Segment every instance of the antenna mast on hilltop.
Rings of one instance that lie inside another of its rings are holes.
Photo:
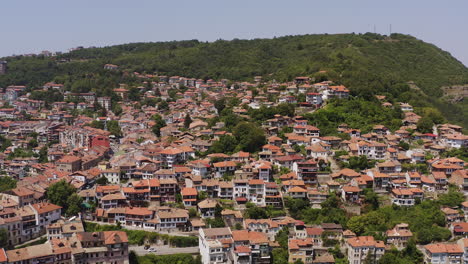
[[[390,24],[389,27],[389,38],[391,36],[392,32],[392,24]]]
[[[374,34],[376,34],[376,25],[374,23]]]

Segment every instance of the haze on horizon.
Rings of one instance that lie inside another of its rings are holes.
[[[76,46],[105,46],[135,42],[164,41],[194,39],[202,41],[213,41],[217,39],[234,39],[271,38],[277,36],[305,34],[336,33],[357,33],[374,32],[388,35],[392,24],[392,32],[408,34],[435,45],[451,53],[456,58],[468,66],[468,34],[465,34],[468,18],[465,13],[468,8],[468,0],[454,0],[449,3],[433,0],[418,0],[410,1],[398,0],[381,2],[372,0],[352,1],[331,0],[322,2],[306,0],[289,1],[267,0],[249,1],[245,0],[229,1],[204,0],[200,1],[181,0],[167,1],[135,0],[136,1],[110,0],[72,2],[55,0],[35,1],[31,0],[5,1],[0,8],[4,24],[0,29],[0,56],[8,56],[16,54],[38,53],[44,50],[55,51],[65,51]]]

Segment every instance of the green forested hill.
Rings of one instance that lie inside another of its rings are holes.
[[[38,87],[45,82],[54,80],[65,84],[67,88],[77,91],[95,90],[100,93],[106,94],[120,82],[133,82],[132,77],[116,72],[103,71],[102,67],[106,63],[118,64],[121,70],[184,76],[188,77],[239,80],[251,80],[253,76],[262,75],[266,79],[285,81],[299,75],[315,76],[319,79],[327,78],[348,86],[353,94],[371,99],[373,94],[386,94],[395,101],[405,101],[417,106],[436,106],[450,121],[462,123],[468,127],[461,105],[451,105],[442,100],[442,86],[468,83],[468,69],[448,53],[432,45],[407,35],[393,34],[389,37],[376,34],[361,34],[311,35],[288,36],[271,39],[263,39],[202,42],[195,40],[152,43],[134,43],[101,48],[83,49],[52,58],[32,57],[10,57],[6,59],[9,63],[9,74],[0,77],[0,88],[12,84],[26,84],[32,87]],[[316,74],[321,70],[325,70],[328,74]],[[413,82],[412,89],[408,87],[407,82]],[[71,61],[64,63],[63,58]]]

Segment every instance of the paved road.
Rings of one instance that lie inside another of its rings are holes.
[[[137,255],[142,256],[147,254],[166,255],[176,254],[180,253],[197,254],[199,253],[199,249],[197,245],[197,247],[195,247],[175,248],[167,246],[160,246],[152,245],[151,247],[155,248],[157,250],[154,252],[149,252],[143,248],[145,247],[143,246],[129,246],[129,250],[133,250]]]

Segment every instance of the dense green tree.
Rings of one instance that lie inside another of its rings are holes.
[[[88,125],[94,128],[103,129],[104,129],[104,122],[96,120],[94,120]]]
[[[52,203],[58,205],[62,207],[62,212],[67,212],[67,211],[69,207],[68,201],[69,203],[68,198],[72,197],[71,194],[74,194],[76,191],[75,187],[74,187],[70,184],[64,180],[61,180],[57,182],[52,184],[51,184],[47,190],[46,195],[47,193],[47,199]],[[72,199],[71,198],[70,202],[76,202],[76,197]],[[72,204],[73,208],[76,204]]]
[[[160,131],[160,129],[166,126],[166,122],[164,121],[160,115],[155,115],[151,118],[154,122],[155,120],[155,125],[153,125],[152,130],[152,131],[157,137],[161,136]]]
[[[287,249],[279,248],[274,248],[272,251],[272,263],[275,264],[288,264],[289,255]]]
[[[235,151],[236,148],[238,144],[236,138],[230,135],[222,135],[219,139],[219,140],[214,142],[210,148],[209,151],[211,153],[222,153],[229,154]]]
[[[349,162],[345,162],[341,164],[344,166],[344,167],[359,171],[371,168],[375,166],[376,161],[372,160],[369,160],[366,155],[362,155],[358,157],[357,156],[353,156],[349,158]]]
[[[94,182],[99,185],[104,185],[108,184],[108,181],[106,177],[101,177],[99,178]]]
[[[48,161],[48,148],[49,147],[45,146],[41,148],[39,152],[39,162],[42,163],[47,163]]]
[[[184,119],[184,126],[187,130],[192,122],[192,120],[189,114],[190,113],[187,113]]]
[[[169,103],[168,105],[167,101],[163,101],[165,100],[161,101],[158,105],[158,109],[162,111],[166,111],[169,110]]]
[[[66,214],[68,216],[72,216],[77,215],[80,211],[81,213],[81,206],[83,202],[82,198],[75,193],[73,193],[67,198],[66,205],[67,205]]]
[[[379,207],[379,201],[378,196],[371,188],[367,188],[365,189],[364,190],[364,201],[367,206],[365,207],[369,210],[377,210]]]
[[[3,248],[7,248],[9,246],[8,241],[9,240],[8,235],[8,230],[4,228],[0,228],[0,247]]]
[[[428,116],[423,116],[417,123],[417,130],[422,133],[431,133],[433,128],[434,123],[430,117]]]
[[[121,137],[122,135],[121,129],[119,124],[118,121],[114,120],[109,120],[111,121],[107,121],[107,128],[109,132],[113,135],[117,137]]]
[[[462,204],[461,203],[465,201],[465,199],[464,195],[460,192],[456,190],[456,188],[451,187],[450,189],[449,187],[449,192],[445,194],[441,194],[438,200],[439,200],[440,204],[444,206],[453,207],[458,207]]]
[[[8,176],[1,176],[0,179],[0,192],[3,192],[16,188],[16,183],[18,182],[14,179]]]
[[[223,111],[226,106],[226,99],[224,97],[219,99],[214,102],[214,106],[217,110],[218,114],[219,114]]]
[[[456,157],[465,161],[466,162],[468,162],[468,147],[462,147],[460,148],[454,148],[450,150],[446,151],[441,154],[442,157]]]
[[[266,143],[266,139],[264,131],[262,128],[253,123],[247,122],[241,122],[234,128],[233,133],[237,140],[239,145],[239,148],[244,151],[251,152],[256,152]]]
[[[407,142],[403,141],[401,141],[398,143],[398,147],[406,151],[407,150],[409,150],[410,146]]]
[[[248,204],[248,205],[244,213],[246,220],[247,218],[254,219],[264,219],[268,218],[268,214],[265,208],[263,208],[253,205]]]
[[[133,88],[135,87],[131,88],[130,87],[128,94],[128,99],[132,101],[139,101],[140,99],[140,92],[138,88]]]

